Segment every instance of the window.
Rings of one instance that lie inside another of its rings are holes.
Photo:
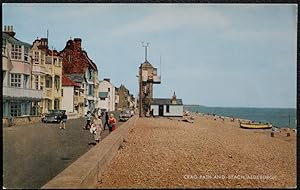
[[[89,80],[92,80],[92,71],[89,67],[88,71],[89,73]]]
[[[101,97],[100,100],[105,100],[107,98]]]
[[[41,64],[44,64],[45,58],[45,53],[43,52],[41,52]]]
[[[24,51],[24,59],[25,61],[29,61],[29,60],[28,57],[29,59],[28,53],[29,55],[29,48],[26,48],[25,46]]]
[[[70,61],[71,63],[72,59],[71,55],[68,55],[67,57],[69,63]]]
[[[6,84],[4,81],[6,73],[6,71],[3,71],[2,78],[3,84]]]
[[[64,92],[63,94],[63,89],[61,89],[61,94],[62,98],[63,96]]]
[[[27,86],[29,75],[24,75],[23,86],[23,88],[27,88]]]
[[[55,82],[54,80],[56,90],[59,90],[60,85],[60,81],[59,83],[60,80],[59,77],[55,77]]]
[[[7,40],[5,39],[3,39],[2,42],[2,55],[5,55],[6,49]]]
[[[168,104],[167,106],[166,104],[166,112],[169,113],[170,112],[169,108],[170,109]]]
[[[88,87],[88,95],[93,96],[93,85],[88,85],[89,89]]]
[[[54,61],[54,65],[57,65],[57,58],[54,58],[53,61]]]
[[[52,64],[52,57],[46,57],[46,64]]]
[[[38,115],[38,103],[36,102],[32,102],[31,109],[31,115]]]
[[[54,102],[54,109],[59,109],[59,99],[55,99]]]
[[[10,111],[11,116],[21,116],[21,104],[16,102],[11,102]]]
[[[39,52],[34,52],[34,58],[35,64],[39,64]]]
[[[21,87],[21,74],[11,74],[11,86],[14,87]]]
[[[21,59],[22,57],[21,58],[22,53],[22,49],[21,45],[18,45],[12,44],[12,48],[11,55],[12,59]]]
[[[52,78],[50,77],[46,77],[46,88],[52,88]]]
[[[37,89],[38,91],[39,87],[39,76],[35,76],[35,89]]]
[[[108,92],[110,92],[110,88],[108,88]]]

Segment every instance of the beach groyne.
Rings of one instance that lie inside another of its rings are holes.
[[[68,167],[47,183],[41,189],[47,189],[68,188],[72,189],[89,188],[96,188],[98,182],[102,173],[107,167],[119,149],[122,144],[126,139],[136,120],[138,116],[133,116],[133,117],[110,134],[97,145],[83,155]]]

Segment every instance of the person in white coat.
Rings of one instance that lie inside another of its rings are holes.
[[[101,116],[97,114],[95,114],[95,117],[92,124],[90,129],[91,133],[95,134],[94,135],[94,138],[97,144],[98,143],[99,143],[101,139],[101,133],[103,130],[103,126]]]

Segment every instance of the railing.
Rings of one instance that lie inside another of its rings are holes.
[[[45,73],[46,71],[45,67],[40,65],[32,65],[32,72],[35,73]]]
[[[3,96],[21,98],[32,98],[41,99],[43,95],[43,91],[42,90],[30,89],[23,88],[11,87],[3,86]]]

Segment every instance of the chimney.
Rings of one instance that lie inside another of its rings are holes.
[[[110,79],[108,78],[104,78],[104,81],[110,82]]]
[[[79,38],[74,38],[74,43],[75,49],[81,50],[81,41],[83,41]]]
[[[4,33],[6,33],[12,37],[14,37],[16,33],[13,31],[13,26],[4,26]]]
[[[40,41],[40,46],[43,48],[48,49],[48,39],[46,38],[41,38]]]
[[[171,104],[177,104],[175,92],[174,93],[172,97]]]

